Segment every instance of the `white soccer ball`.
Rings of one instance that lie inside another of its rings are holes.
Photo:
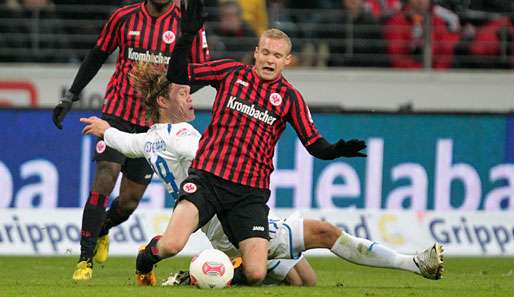
[[[233,266],[228,256],[220,250],[214,249],[207,249],[202,252],[196,257],[192,259],[189,269],[191,280],[191,284],[201,288],[223,288],[229,286],[232,280],[234,272]]]

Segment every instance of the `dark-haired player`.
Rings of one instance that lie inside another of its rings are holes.
[[[53,112],[53,121],[58,128],[62,130],[62,121],[74,102],[79,100],[79,94],[92,79],[112,52],[118,48],[119,52],[113,75],[107,86],[102,112],[102,118],[108,121],[112,126],[129,133],[146,132],[149,125],[146,111],[141,96],[131,83],[128,74],[136,62],[142,61],[150,63],[166,65],[175,63],[170,58],[176,47],[176,42],[180,34],[181,8],[171,0],[148,0],[117,9],[111,16],[105,25],[95,46],[84,60],[71,86]],[[108,232],[110,228],[126,221],[136,208],[152,176],[152,171],[144,158],[129,159],[114,149],[107,147],[102,139],[98,139],[95,156],[96,170],[93,185],[83,212],[81,235],[81,254],[73,276],[73,280],[89,280],[92,276],[93,256],[98,263],[106,262],[108,253]],[[196,62],[207,61],[208,51],[203,28],[199,27],[194,35],[184,58]],[[113,200],[108,211],[109,197],[120,172],[123,173],[119,197]]]

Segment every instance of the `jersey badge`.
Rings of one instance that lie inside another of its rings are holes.
[[[106,149],[106,145],[104,141],[102,140],[101,140],[97,142],[96,147],[96,152],[100,154],[104,152]]]
[[[282,96],[280,94],[276,93],[272,93],[269,99],[272,105],[277,106],[281,105],[282,103]]]
[[[175,40],[175,34],[171,31],[167,31],[162,34],[162,39],[166,44],[170,44],[174,42]]]
[[[191,133],[188,128],[183,128],[179,129],[176,133],[176,136],[179,137],[184,136],[191,135]]]
[[[187,183],[185,183],[182,188],[187,193],[191,194],[196,192],[197,191],[197,187],[196,184],[189,182]]]
[[[236,82],[236,83],[245,86],[243,87],[248,87],[249,83],[240,79],[239,78]]]

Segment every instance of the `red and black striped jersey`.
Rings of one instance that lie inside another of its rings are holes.
[[[310,145],[321,137],[311,118],[309,110],[300,93],[282,76],[272,81],[265,81],[259,78],[254,67],[230,60],[216,60],[211,62],[196,64],[189,64],[188,69],[189,80],[209,82],[218,90],[213,108],[211,121],[201,138],[196,156],[191,167],[209,172],[224,179],[237,183],[257,188],[269,188],[270,175],[274,169],[272,161],[276,144],[286,125],[286,121],[291,124],[304,146]]]
[[[111,115],[121,118],[126,121],[141,126],[148,126],[146,119],[146,111],[140,94],[131,86],[129,74],[134,64],[140,61],[159,64],[168,64],[175,45],[178,33],[181,15],[180,8],[176,5],[172,5],[165,13],[158,17],[152,17],[147,10],[144,1],[117,9],[111,16],[105,25],[97,41],[96,45],[102,52],[111,53],[118,47],[119,51],[114,72],[107,86],[102,112]],[[192,61],[200,63],[208,60],[209,53],[204,29],[202,28],[194,40],[191,52]]]

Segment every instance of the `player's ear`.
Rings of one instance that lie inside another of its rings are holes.
[[[259,51],[259,47],[257,45],[255,48],[254,54],[254,58],[257,59],[258,51]]]
[[[288,54],[285,58],[285,65],[287,66],[291,64],[292,58],[292,54]]]
[[[166,97],[162,96],[158,96],[156,102],[157,100],[157,106],[160,108],[167,108],[169,103],[169,101]]]

